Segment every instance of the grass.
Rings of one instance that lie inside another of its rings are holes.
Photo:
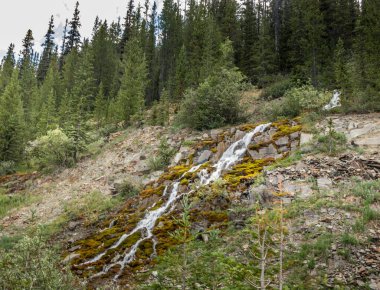
[[[266,167],[266,170],[270,171],[277,168],[282,167],[287,167],[292,165],[302,159],[302,155],[301,151],[298,150],[294,152],[289,156],[283,159],[278,160],[274,163]]]
[[[85,223],[90,224],[98,219],[100,215],[108,210],[113,208],[121,202],[120,198],[113,198],[105,195],[98,191],[94,191],[80,199],[71,201],[65,204],[64,209],[66,216],[71,220],[81,218],[85,220]]]
[[[2,236],[4,237],[0,237],[0,251],[1,249],[6,250],[11,250],[14,246],[21,238],[20,236]]]
[[[29,205],[39,200],[37,196],[34,196],[24,192],[18,192],[20,193],[10,195],[6,194],[4,190],[0,189],[0,218],[2,218],[6,216],[11,210],[22,207],[22,206]]]
[[[350,245],[355,245],[359,244],[359,243],[355,236],[352,235],[346,232],[342,235],[341,240],[342,244],[347,245],[345,246]]]

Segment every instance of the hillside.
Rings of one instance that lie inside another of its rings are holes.
[[[237,259],[234,263],[244,264],[254,262],[239,257],[252,246],[246,228],[252,231],[250,217],[255,215],[255,203],[261,204],[266,211],[278,211],[279,201],[284,208],[284,223],[287,229],[284,233],[284,280],[291,285],[306,287],[341,285],[378,289],[379,284],[380,246],[378,238],[380,229],[377,219],[379,208],[378,202],[380,167],[379,158],[380,114],[331,116],[335,129],[347,136],[349,147],[334,157],[316,151],[309,133],[297,133],[301,128],[295,123],[273,123],[276,129],[265,129],[265,133],[257,133],[247,146],[248,151],[237,159],[239,165],[223,171],[223,182],[210,187],[203,186],[194,193],[188,193],[192,206],[190,211],[191,231],[208,245],[211,231],[218,229],[219,239],[217,249]],[[184,194],[191,189],[201,175],[196,168],[190,176],[179,177],[193,165],[204,163],[203,168],[222,162],[226,150],[253,128],[253,124],[198,133],[185,130],[173,133],[162,127],[149,127],[115,133],[97,155],[83,159],[75,168],[62,170],[49,176],[31,175],[32,179],[18,177],[19,181],[3,180],[1,186],[12,195],[28,194],[28,199],[4,215],[1,221],[1,237],[3,242],[38,225],[43,225],[47,232],[64,247],[63,263],[71,263],[75,273],[82,277],[91,277],[103,268],[104,273],[88,280],[91,285],[112,285],[112,275],[117,275],[117,283],[131,289],[147,283],[170,286],[176,279],[158,282],[163,274],[155,269],[166,261],[160,258],[157,267],[155,255],[166,257],[166,250],[178,243],[169,233],[182,226],[175,221],[180,218],[183,204],[175,202],[166,208],[150,230],[155,245],[153,253],[146,240],[138,247],[133,259],[119,272],[96,262],[97,268],[83,263],[101,253],[104,245],[112,246],[122,234],[132,230],[150,209],[159,209],[165,201],[162,184],[168,186],[179,178],[181,185],[177,192]],[[157,153],[161,136],[168,138],[169,144],[179,152],[172,161],[172,167],[164,171],[153,171],[149,169],[147,156]],[[119,198],[125,181],[143,189],[136,197],[127,198],[125,203]],[[126,251],[134,245],[128,238],[116,253]],[[278,257],[267,258],[272,266],[278,264]],[[193,257],[199,249],[190,247],[189,257]],[[326,128],[326,120],[322,120],[315,127]],[[220,285],[228,285],[227,281],[220,279]],[[278,278],[273,276],[271,282],[275,285]],[[119,256],[114,254],[112,261],[116,262]],[[106,263],[112,258],[100,259]],[[228,243],[230,249],[224,249]]]

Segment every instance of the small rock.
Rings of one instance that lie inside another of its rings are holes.
[[[332,182],[331,179],[323,177],[317,179],[317,184],[318,188],[323,189],[327,189],[331,187],[332,186]]]
[[[285,137],[282,137],[275,141],[275,144],[280,147],[281,146],[283,146],[288,145],[289,141],[289,137],[287,136],[283,136]]]
[[[204,150],[198,158],[197,163],[198,164],[202,164],[208,161],[212,155],[212,152],[209,150],[205,150],[205,152]]]

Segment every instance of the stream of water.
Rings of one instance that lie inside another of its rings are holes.
[[[154,210],[148,211],[145,216],[136,226],[131,232],[122,235],[117,242],[93,258],[81,264],[82,265],[91,264],[98,261],[107,254],[109,250],[117,248],[129,237],[139,231],[141,232],[141,238],[131,247],[125,250],[123,254],[114,257],[110,264],[104,266],[102,271],[91,277],[93,278],[105,274],[112,268],[119,265],[120,269],[114,278],[115,281],[118,278],[125,268],[134,258],[140,244],[150,238],[153,242],[154,256],[156,253],[156,245],[157,243],[152,232],[157,221],[163,214],[172,210],[171,206],[184,194],[189,194],[189,192],[180,194],[178,190],[181,179],[188,173],[200,172],[197,173],[200,180],[199,186],[203,185],[207,185],[221,177],[223,172],[230,169],[234,165],[244,156],[252,139],[255,134],[260,133],[270,126],[270,123],[257,126],[256,128],[248,133],[241,139],[233,143],[224,153],[217,163],[212,168],[214,169],[210,175],[206,169],[199,170],[201,165],[194,166],[171,185],[166,187],[163,194],[164,196],[169,195],[167,201],[160,207]]]

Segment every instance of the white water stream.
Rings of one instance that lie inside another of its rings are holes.
[[[139,231],[141,232],[141,237],[132,247],[127,249],[122,255],[118,255],[114,257],[110,264],[104,266],[103,270],[91,277],[93,278],[107,273],[112,267],[119,265],[120,269],[118,273],[114,278],[115,280],[119,277],[126,265],[132,261],[135,257],[136,252],[140,244],[147,239],[152,239],[154,254],[156,254],[156,250],[155,247],[157,242],[154,238],[152,231],[158,219],[165,213],[169,211],[174,207],[170,208],[174,203],[178,199],[183,196],[178,191],[181,179],[188,173],[192,173],[198,171],[201,165],[198,165],[193,167],[185,173],[176,181],[172,185],[165,188],[163,195],[165,196],[169,194],[168,200],[160,208],[147,212],[145,216],[130,233],[122,235],[117,242],[93,258],[79,265],[84,265],[91,264],[98,261],[112,249],[119,247],[127,238]],[[222,173],[229,169],[239,161],[245,154],[253,136],[258,133],[260,133],[270,126],[270,123],[257,126],[254,130],[248,133],[241,139],[232,144],[224,153],[218,162],[212,167],[216,169],[210,175],[206,169],[201,170],[197,173],[200,180],[200,185],[207,185],[221,177]]]

